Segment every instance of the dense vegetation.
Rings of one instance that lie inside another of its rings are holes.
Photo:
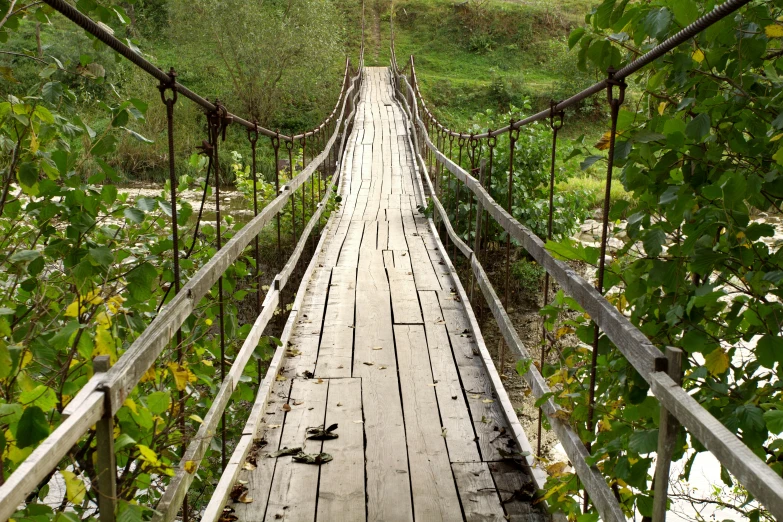
[[[92,374],[91,358],[107,354],[114,362],[154,317],[172,280],[168,185],[160,183],[161,196],[129,198],[117,190],[123,182],[166,178],[166,123],[156,84],[41,3],[0,0],[0,359],[0,480],[8,476],[62,419],[62,409]],[[783,25],[781,0],[759,0],[633,77],[620,117],[611,219],[627,218],[623,247],[613,254],[606,281],[607,296],[658,346],[679,346],[688,353],[684,387],[775,470],[783,474],[780,298],[783,258],[772,238],[776,229],[760,213],[778,216],[783,203],[781,87]],[[424,94],[442,121],[465,131],[495,127],[583,88],[611,67],[625,64],[716,5],[714,0],[605,0],[593,8],[581,0],[559,3],[410,0],[394,3],[398,58],[414,53]],[[211,100],[218,96],[233,111],[286,133],[314,127],[331,109],[338,92],[346,53],[357,59],[362,3],[309,0],[213,3],[178,0],[78,1],[78,7],[115,31],[157,64],[175,67],[180,81]],[[589,361],[592,326],[573,302],[561,294],[542,311],[559,342],[560,357],[543,370],[567,413],[629,512],[648,516],[659,408],[642,379],[602,336],[599,349],[598,430],[586,430]],[[188,348],[179,360],[173,347],[154,365],[116,416],[121,512],[126,521],[140,520],[159,495],[184,439],[195,431],[217,388],[216,300],[206,298],[182,330]],[[601,200],[606,141],[592,145],[606,129],[606,108],[601,97],[567,116],[557,160],[558,208],[552,252],[594,266],[599,252],[564,240]],[[524,129],[515,154],[514,214],[543,237],[551,132],[541,124]],[[35,492],[16,519],[76,519],[94,516],[94,491],[83,480],[93,472],[94,439],[86,438],[71,453],[64,473],[66,496],[58,510],[43,505],[48,485]],[[204,113],[183,99],[174,106],[178,190],[204,188],[206,160],[193,153],[206,137]],[[247,254],[226,273],[227,331],[234,343],[248,333],[240,318],[254,287],[248,276],[255,261]],[[194,234],[191,206],[182,200],[178,220],[191,255],[181,263],[185,280],[214,255],[216,225],[205,224]],[[222,181],[250,194],[249,145],[243,129],[230,128],[220,157]],[[367,1],[367,63],[387,65],[390,2]],[[581,521],[595,520],[575,502],[576,477],[552,467],[548,502]],[[498,139],[490,190],[498,202],[507,198],[508,137]],[[768,517],[724,469],[720,478],[739,500],[733,508],[752,521]],[[259,142],[262,205],[272,198],[275,169],[268,141]],[[447,182],[444,200],[468,237],[469,201]],[[195,507],[207,499],[220,465],[208,461],[198,470]],[[675,457],[686,459],[685,476],[702,445],[684,434]],[[542,271],[521,259],[512,272],[525,285],[535,286]],[[234,399],[252,401],[257,369],[251,364]],[[228,428],[240,427],[246,411],[231,407]],[[283,215],[283,238],[291,242],[291,213]],[[270,228],[261,237],[271,252],[277,236]],[[220,225],[228,238],[238,225],[229,217]],[[487,239],[498,244],[506,238],[495,226]],[[265,339],[256,356],[266,358],[271,339]],[[184,427],[177,422],[183,410],[189,417]],[[263,268],[275,272],[273,259]]]

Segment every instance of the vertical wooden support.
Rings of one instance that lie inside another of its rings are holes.
[[[483,206],[480,198],[477,198],[476,228],[474,240],[473,255],[474,257],[478,255],[481,239],[481,230],[482,222]],[[487,160],[482,158],[480,162],[479,173],[479,182],[483,187],[485,180],[486,166]],[[471,281],[470,300],[473,301],[473,296],[475,285],[475,277],[472,277]]]
[[[98,499],[99,514],[100,522],[115,522],[116,500],[117,496],[116,485],[116,463],[114,447],[114,418],[108,408],[103,417],[96,425],[97,458],[96,467]],[[94,372],[106,373],[110,367],[110,356],[98,356],[93,361]]]
[[[677,434],[680,426],[675,416],[662,406],[660,411],[659,434],[657,452],[654,491],[653,522],[665,522],[666,516],[670,466],[675,449]],[[668,376],[680,387],[682,383],[682,349],[666,346],[666,353],[668,364]]]

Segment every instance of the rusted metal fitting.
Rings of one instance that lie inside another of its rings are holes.
[[[555,131],[559,130],[563,127],[564,121],[564,110],[557,110],[558,102],[551,100],[550,103],[550,128]]]
[[[199,152],[199,154],[206,156],[211,156],[212,154],[213,149],[214,149],[210,142],[206,140],[202,140],[202,145],[196,147],[196,148]]]
[[[497,137],[492,135],[492,129],[488,129],[487,133],[488,133],[489,137],[487,139],[487,143],[489,148],[491,149],[495,147],[497,143]]]
[[[514,126],[517,120],[513,119],[510,119],[509,130],[509,134],[511,142],[513,143],[517,141],[519,137],[520,129],[518,128],[514,128]]]
[[[158,90],[160,91],[161,98],[163,103],[167,105],[176,103],[177,99],[178,92],[176,88],[176,77],[177,75],[173,67],[172,67],[168,73],[169,81],[165,83],[161,81],[158,86]],[[172,91],[172,98],[167,98],[165,93],[167,89]]]
[[[460,133],[458,138],[457,141],[459,147],[464,147],[464,146],[466,142],[466,138]]]
[[[279,130],[280,129],[276,130],[276,134],[270,138],[271,142],[271,144],[274,150],[278,150],[280,145],[280,135]]]
[[[255,146],[259,138],[258,124],[256,120],[252,122],[255,128],[253,129],[248,129],[247,133],[248,135],[248,139],[252,146],[256,147]]]
[[[611,67],[607,71],[607,96],[608,102],[612,105],[617,104],[617,106],[621,105],[624,101],[627,84],[623,79],[617,81],[614,77],[617,71],[617,70]],[[614,98],[614,87],[619,87],[619,93],[618,97]]]

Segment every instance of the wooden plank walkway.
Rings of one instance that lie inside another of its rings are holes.
[[[305,295],[301,314],[293,332],[285,366],[279,376],[263,422],[264,443],[240,475],[252,503],[231,502],[239,521],[479,521],[496,520],[541,521],[546,518],[529,500],[533,488],[529,472],[503,456],[520,449],[513,440],[490,376],[483,365],[479,340],[471,332],[469,316],[455,289],[454,276],[441,256],[440,240],[417,209],[415,164],[402,111],[393,98],[389,72],[384,68],[366,68],[354,130],[348,141],[342,168],[341,191],[344,203],[333,220]],[[291,456],[269,457],[282,448],[303,447],[307,453],[328,452],[334,460],[320,465],[296,463]],[[322,441],[306,439],[306,428],[337,423],[338,439]]]

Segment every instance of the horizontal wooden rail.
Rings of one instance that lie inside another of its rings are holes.
[[[488,213],[542,265],[561,287],[579,303],[651,387],[651,391],[661,404],[733,474],[747,490],[777,518],[783,520],[783,480],[732,433],[669,377],[667,373],[668,362],[664,354],[640,331],[593,287],[564,263],[554,258],[547,250],[543,242],[498,204],[494,200],[475,178],[443,154],[430,140],[425,125],[413,106],[412,123],[437,161],[441,163],[475,195]],[[605,499],[598,499],[589,486],[597,486],[594,474],[589,467],[579,465],[581,451],[576,443],[585,448],[575,433],[571,434],[564,430],[566,424],[561,421],[551,424],[601,515],[605,519],[611,519],[613,515],[606,511],[610,506],[602,504]],[[523,357],[527,357],[519,344],[514,344],[513,328],[506,314],[495,313],[503,308],[494,292],[488,293],[482,288],[500,328],[509,345]],[[492,286],[468,246],[455,242],[471,261],[472,269],[480,285]],[[404,85],[414,101],[416,94],[404,76],[395,75],[399,86]],[[436,206],[444,221],[448,224],[448,217],[438,201]],[[398,90],[398,96],[407,109],[408,103]],[[543,404],[544,413],[552,420],[548,411],[551,407]],[[534,393],[544,383],[538,382],[535,386],[531,384]],[[588,454],[586,450],[581,456],[582,463]],[[449,224],[447,228],[451,236],[454,232]],[[426,171],[424,160],[417,155]],[[438,200],[433,190],[431,199]]]
[[[281,211],[297,189],[310,179],[327,157],[341,130],[344,119],[339,117],[334,131],[323,151],[306,166],[302,172],[281,188],[279,195],[249,222],[186,283],[181,290],[161,311],[108,372],[98,374],[89,381],[84,390],[76,395],[64,412],[66,418],[39,447],[33,451],[0,488],[0,520],[8,519],[22,502],[57,465],[75,443],[104,415],[114,415],[144,374],[155,361],[199,302],[260,232]],[[199,437],[212,432],[235,387],[242,370],[229,374],[222,385],[215,403],[200,429],[197,437],[188,449],[187,455],[194,456],[205,452],[210,436]],[[266,325],[279,298],[279,286],[266,297],[261,316],[256,322],[253,335],[261,336],[260,324]],[[361,78],[361,70],[355,77],[350,78],[351,86],[343,92],[343,108],[351,95],[355,95],[357,83]],[[190,480],[175,480],[172,495],[184,495]],[[284,268],[283,276],[286,282],[294,266],[289,262]],[[252,349],[242,355],[244,359],[243,369],[252,354]],[[298,245],[294,253],[297,257],[301,255],[304,246]],[[324,207],[319,205],[319,217]]]

